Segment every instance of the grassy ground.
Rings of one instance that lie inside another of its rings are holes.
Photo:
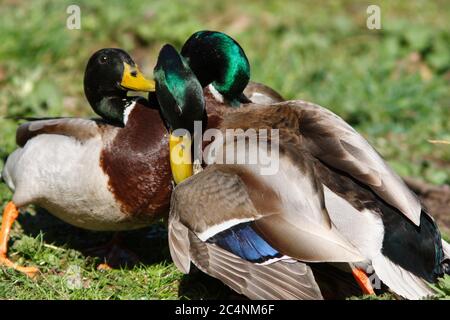
[[[450,3],[446,1],[426,1],[379,2],[382,16],[382,30],[366,29],[366,3],[362,1],[334,1],[326,4],[315,1],[199,1],[109,1],[107,5],[99,1],[76,1],[81,8],[81,30],[67,30],[66,25],[66,7],[75,1],[44,1],[4,0],[0,4],[0,166],[15,147],[14,134],[18,123],[2,116],[89,116],[93,114],[83,96],[82,87],[83,70],[88,57],[98,48],[112,46],[121,47],[132,53],[147,74],[151,73],[158,50],[163,43],[169,42],[179,47],[190,34],[200,29],[222,30],[234,36],[244,46],[252,65],[252,79],[268,84],[277,89],[288,98],[302,98],[328,107],[342,116],[359,130],[401,175],[418,177],[435,184],[450,183],[450,148],[427,143],[428,139],[450,139],[450,27]],[[97,271],[95,267],[99,260],[85,255],[86,248],[106,242],[111,235],[88,232],[68,226],[42,211],[31,209],[20,217],[13,231],[11,254],[18,262],[37,265],[42,269],[42,276],[35,282],[8,270],[0,271],[0,299],[153,299],[229,297],[232,293],[214,280],[198,273],[187,276],[180,274],[171,263],[163,225],[157,225],[141,232],[126,234],[126,242],[142,257],[142,264],[126,269],[110,271]],[[12,195],[2,183],[0,187],[0,203],[3,207]],[[442,296],[449,295],[450,283],[446,283]]]

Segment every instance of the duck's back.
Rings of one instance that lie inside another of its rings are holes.
[[[433,293],[422,279],[433,282],[447,270],[448,266],[443,262],[445,258],[439,230],[430,216],[421,207],[414,195],[388,166],[364,138],[336,115],[318,106],[301,101],[275,104],[265,108],[250,108],[227,113],[220,124],[220,129],[231,128],[257,128],[280,129],[280,155],[291,144],[299,148],[297,153],[290,156],[291,160],[298,165],[301,153],[310,154],[315,164],[314,173],[323,184],[326,208],[333,223],[344,237],[348,240],[370,261],[381,280],[398,293],[409,298],[418,298]],[[419,223],[410,217],[415,217],[408,208],[419,209]],[[404,199],[411,199],[410,203]]]

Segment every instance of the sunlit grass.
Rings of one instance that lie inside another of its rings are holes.
[[[84,67],[89,56],[100,47],[122,47],[133,55],[146,73],[150,75],[159,49],[166,41],[180,47],[188,36],[199,29],[221,30],[230,34],[239,41],[248,55],[252,66],[252,79],[269,85],[281,92],[287,99],[299,98],[312,101],[328,107],[348,121],[364,135],[401,175],[418,177],[435,184],[450,183],[450,147],[434,144],[427,140],[450,140],[450,28],[450,2],[403,1],[395,4],[387,1],[379,1],[382,11],[382,30],[368,30],[365,26],[366,4],[356,1],[336,1],[321,5],[316,2],[284,1],[151,1],[77,1],[81,8],[81,30],[66,29],[66,7],[74,1],[31,1],[18,0],[2,2],[0,27],[0,168],[8,154],[14,150],[16,122],[2,116],[89,116],[93,115],[83,95],[82,82]],[[229,296],[231,292],[217,282],[198,273],[187,277],[178,272],[171,262],[165,237],[146,239],[144,231],[137,236],[130,235],[132,247],[148,258],[141,265],[128,269],[103,272],[96,270],[98,260],[81,254],[84,248],[106,242],[110,236],[81,231],[49,217],[44,212],[33,215],[23,215],[13,231],[11,254],[18,262],[40,266],[42,274],[36,281],[7,270],[0,272],[0,299],[167,299]],[[81,270],[81,288],[70,289],[67,285],[67,273],[75,266]],[[3,206],[12,196],[3,183],[0,187],[0,199]],[[448,278],[442,285],[443,296],[448,295]]]

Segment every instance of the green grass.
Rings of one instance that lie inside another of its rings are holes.
[[[2,116],[93,116],[83,95],[82,84],[84,66],[90,55],[101,47],[122,47],[133,55],[147,74],[151,74],[158,51],[162,44],[169,42],[179,47],[189,35],[200,29],[214,29],[229,33],[239,41],[248,55],[252,66],[252,79],[273,86],[287,98],[301,98],[329,107],[357,128],[401,175],[418,177],[435,184],[450,183],[450,148],[427,143],[428,139],[450,139],[450,12],[450,2],[403,1],[399,2],[377,1],[382,11],[382,29],[373,31],[365,27],[367,3],[357,1],[336,1],[323,4],[312,1],[199,1],[109,1],[107,5],[99,1],[77,1],[81,8],[82,30],[66,30],[66,7],[74,1],[32,1],[17,0],[2,2],[0,17],[0,166],[15,147],[14,135],[18,123]],[[107,242],[110,235],[83,231],[64,224],[43,211],[22,215],[13,232],[11,255],[17,262],[38,265],[43,272],[40,278],[34,281],[7,270],[0,271],[0,299],[160,299],[228,297],[232,293],[214,280],[199,274],[184,276],[178,272],[171,262],[164,233],[148,239],[148,230],[126,234],[129,245],[138,251],[144,263],[129,269],[102,272],[95,269],[99,260],[82,254],[87,247]],[[71,289],[66,285],[72,269],[80,267],[82,288]],[[0,199],[3,206],[12,196],[3,183],[0,187]],[[448,280],[442,287],[444,297],[449,294]],[[162,229],[160,224],[149,231]]]
[[[0,270],[0,299],[176,299],[225,298],[235,295],[232,291],[223,286],[220,282],[197,272],[187,276],[180,273],[172,263],[167,244],[167,234],[164,225],[160,223],[141,231],[124,233],[124,245],[128,248],[132,248],[141,260],[137,265],[105,271],[97,270],[98,263],[104,262],[99,258],[84,254],[90,248],[107,243],[112,237],[111,233],[95,233],[79,229],[66,224],[40,209],[24,213],[14,227],[12,239],[11,258],[22,264],[31,264],[40,268],[40,273],[35,280],[8,269]]]

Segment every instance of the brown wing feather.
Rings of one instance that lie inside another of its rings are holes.
[[[238,223],[248,221],[253,221],[268,242],[281,252],[303,261],[343,261],[352,262],[364,260],[350,243],[340,236],[335,228],[330,228],[327,223],[312,222],[304,217],[310,212],[286,213],[277,195],[271,188],[264,184],[254,175],[241,166],[225,165],[213,165],[208,167],[202,172],[190,178],[176,187],[172,197],[172,206],[169,218],[169,225],[174,224],[173,231],[178,223],[182,224],[202,239],[202,234],[208,233],[219,225],[231,222]],[[177,233],[185,237],[185,231]],[[186,260],[179,258],[180,262]]]
[[[267,107],[252,105],[227,113],[219,127],[223,130],[227,128],[255,129],[268,128],[279,129],[280,135],[283,145],[289,140],[303,149],[328,166],[351,176],[366,185],[385,201],[399,210],[415,224],[419,225],[421,210],[421,205],[415,194],[405,185],[403,181],[385,162],[369,143],[348,124],[334,113],[320,106],[300,100],[277,103]]]
[[[368,186],[385,201],[398,209],[415,224],[419,225],[421,209],[419,200],[400,178],[385,162],[369,143],[341,118],[326,109],[316,105],[302,101],[297,101],[291,104],[299,109],[299,128],[302,139],[301,144],[305,145],[312,154],[330,167],[343,171]]]
[[[304,261],[311,262],[356,262],[364,260],[356,248],[350,245],[334,228],[327,230],[316,226],[305,221],[291,220],[284,216],[280,215],[272,215],[256,220],[255,223],[256,229],[263,235],[265,240],[285,255]]]
[[[195,233],[199,233],[203,232],[212,226],[219,224],[232,219],[256,218],[261,215],[253,205],[243,182],[236,173],[232,171],[232,166],[224,166],[210,166],[202,172],[188,179],[181,184],[177,186],[173,193],[171,203],[172,207],[171,212],[172,217],[178,216],[180,221]]]
[[[208,244],[200,241],[191,231],[189,236],[190,246],[190,254],[193,261],[200,270],[214,277],[219,279],[238,293],[243,294],[252,299],[280,299],[284,300],[291,299],[323,299],[319,287],[315,281],[314,276],[310,268],[305,264],[298,262],[293,263],[277,262],[267,265],[259,265],[248,262],[228,252],[213,244]]]
[[[190,247],[188,235],[188,231],[187,227],[180,223],[178,216],[174,216],[170,221],[168,228],[168,234],[169,248],[173,262],[182,273],[188,274],[190,270],[190,261],[191,263],[189,252]],[[172,210],[177,211],[173,207]]]
[[[54,118],[56,119],[39,120],[28,122],[20,125],[16,132],[16,143],[20,146],[24,146],[28,140],[40,134],[54,134],[70,136],[82,141],[92,138],[100,134],[98,122],[94,120],[75,118]]]

